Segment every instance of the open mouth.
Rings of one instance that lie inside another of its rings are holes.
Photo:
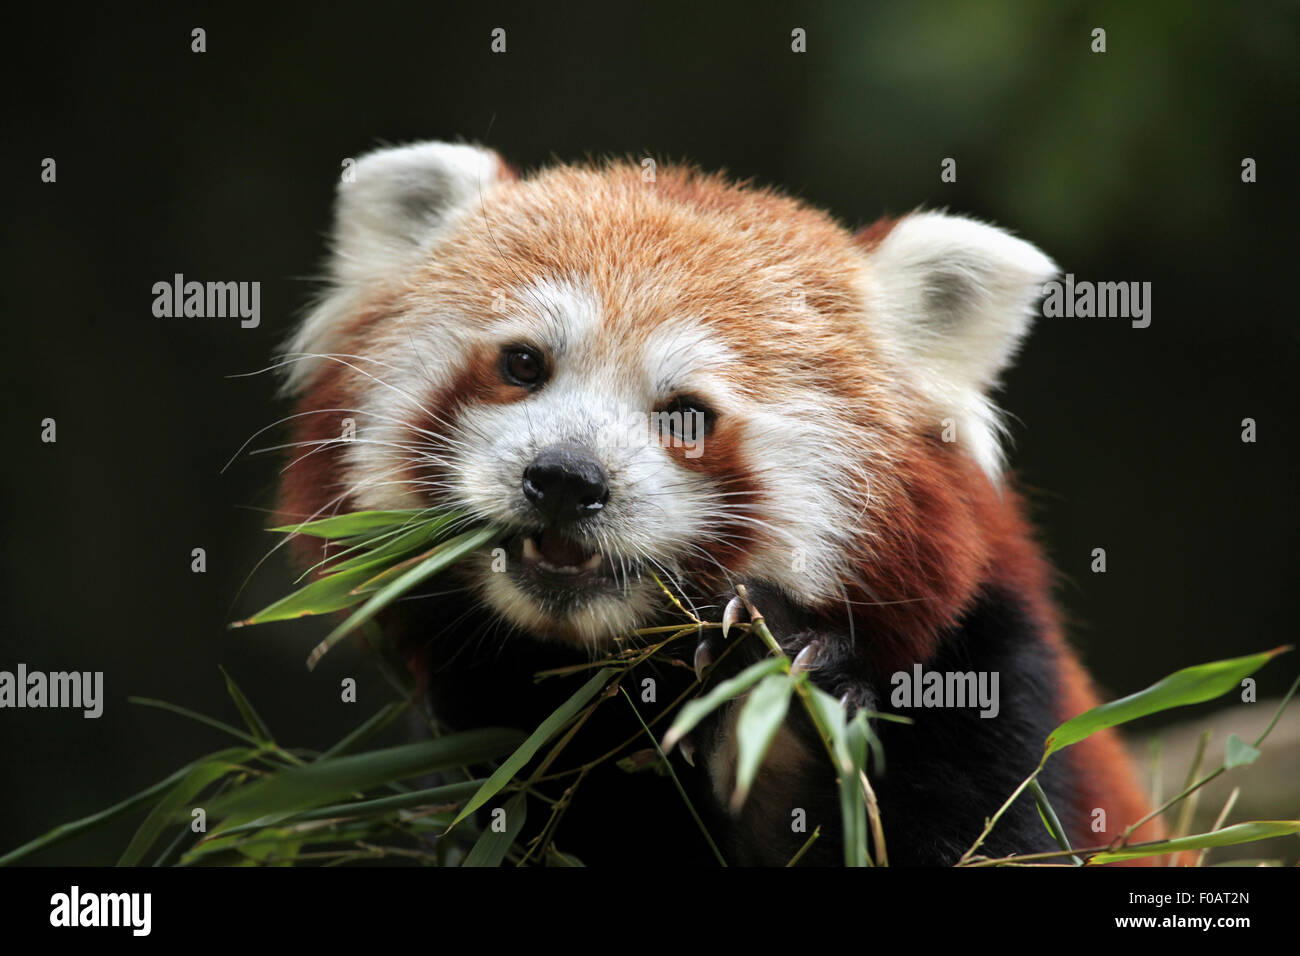
[[[495,553],[490,562],[495,573],[486,572],[486,561],[478,565],[478,584],[498,614],[538,637],[586,647],[602,646],[641,625],[653,602],[646,580],[649,565],[598,543],[596,537],[571,526],[532,526],[517,527],[498,543],[505,553]]]
[[[521,556],[525,565],[549,574],[576,576],[601,571],[603,559],[599,551],[591,548],[585,544],[562,537],[557,532],[544,530],[521,536]]]
[[[624,562],[607,558],[593,542],[569,536],[551,527],[520,532],[507,544],[514,581],[538,599],[565,602],[616,588],[624,571]]]

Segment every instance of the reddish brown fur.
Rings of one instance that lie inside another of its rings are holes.
[[[854,235],[855,242],[867,253],[879,245],[899,221],[897,217],[883,217],[857,231]]]
[[[448,400],[447,406],[435,405],[434,409],[445,408],[452,411],[461,403],[504,404],[523,400],[530,394],[527,388],[505,382],[500,373],[500,355],[498,347],[484,345],[476,349],[453,380],[451,386],[442,391]]]
[[[344,418],[355,417],[351,412],[331,410],[353,408],[355,399],[344,366],[329,364],[322,368],[311,389],[298,404],[290,424],[290,438],[294,444],[289,453],[291,465],[282,476],[278,506],[280,524],[289,524],[351,510],[347,499],[331,503],[344,489],[341,484],[343,446],[329,443],[341,436]],[[298,561],[305,566],[313,565],[322,558],[318,540],[302,535],[291,538],[291,546]]]
[[[870,663],[880,676],[910,668],[914,661],[926,661],[935,653],[935,640],[943,629],[956,624],[983,585],[1016,595],[1060,661],[1057,718],[1063,722],[1099,703],[1091,681],[1062,636],[1057,610],[1050,598],[1051,572],[1025,520],[1023,503],[1012,487],[995,488],[974,463],[933,441],[919,443],[900,480],[905,492],[892,505],[884,525],[890,530],[878,558],[862,568],[864,587],[851,592],[859,641],[868,642]],[[1084,782],[1075,795],[1075,812],[1089,820],[1094,807],[1106,810],[1107,830],[1095,842],[1106,843],[1145,815],[1150,805],[1134,774],[1131,761],[1116,733],[1104,730],[1051,759],[1072,761]],[[1156,839],[1163,830],[1156,820],[1138,830],[1132,840]]]
[[[767,543],[763,530],[741,516],[761,514],[763,495],[748,467],[738,432],[733,423],[722,421],[710,433],[704,446],[706,453],[694,458],[687,456],[685,447],[669,443],[667,447],[671,456],[684,468],[705,473],[713,478],[718,491],[729,496],[728,500],[737,513],[735,517],[722,519],[711,531],[711,539],[708,545],[711,557],[724,567],[731,569],[739,566],[746,555]],[[711,561],[699,558],[686,563],[685,569],[696,581],[716,587],[722,587],[721,573]]]
[[[643,184],[636,166],[616,164],[592,169],[560,167],[523,180],[511,178],[485,197],[481,214],[388,301],[362,314],[344,333],[340,350],[364,352],[400,334],[382,321],[391,310],[416,314],[428,302],[443,303],[468,315],[489,316],[497,290],[579,270],[603,306],[611,349],[634,349],[658,323],[683,313],[701,319],[739,357],[727,387],[752,395],[813,386],[862,427],[863,436],[890,450],[890,470],[872,491],[871,527],[876,533],[855,560],[860,564],[848,587],[858,638],[879,674],[930,659],[940,632],[958,621],[981,587],[996,586],[1018,596],[1062,661],[1058,716],[1063,720],[1096,704],[1090,682],[1062,637],[1050,594],[1050,574],[1022,514],[1024,508],[1012,487],[995,488],[973,461],[938,440],[931,423],[909,414],[907,381],[862,327],[859,302],[847,279],[861,264],[861,253],[882,241],[897,220],[884,219],[852,236],[825,214],[767,190],[733,187],[721,179],[688,170],[660,169],[654,186]],[[1117,737],[1107,731],[1063,754],[1084,772],[1078,809],[1106,808],[1111,835],[1143,815],[1147,806]],[[744,506],[761,511],[764,499],[734,428],[721,420],[701,459],[677,458],[683,466],[712,474],[724,491],[743,491]],[[338,451],[327,447],[294,466],[285,475],[281,503],[285,516],[316,515],[339,491]],[[460,402],[515,402],[527,393],[499,381],[496,352],[485,345],[448,387],[428,400],[445,420]],[[297,411],[352,407],[358,377],[344,367],[325,366]],[[713,556],[730,569],[761,543],[749,522],[722,528]],[[337,438],[344,413],[310,414],[294,421],[295,441]],[[802,289],[808,309],[792,316],[787,292]],[[425,420],[421,426],[440,433],[447,423]]]

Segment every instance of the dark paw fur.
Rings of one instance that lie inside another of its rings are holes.
[[[854,673],[852,648],[847,637],[819,628],[812,615],[791,601],[777,589],[761,582],[749,582],[718,598],[714,605],[713,620],[722,623],[721,629],[707,629],[695,650],[694,661],[696,674],[702,683],[714,683],[731,677],[770,654],[770,649],[758,635],[736,625],[750,623],[750,606],[760,615],[782,652],[791,658],[795,672],[808,672],[815,684],[838,698],[845,697],[854,708],[868,706],[865,685]]]
[[[693,665],[698,680],[708,690],[772,654],[768,645],[749,627],[737,626],[751,623],[750,607],[760,615],[783,653],[792,660],[793,671],[808,673],[815,685],[843,702],[849,718],[859,708],[874,709],[875,699],[869,685],[856,673],[849,643],[844,636],[817,629],[813,617],[786,598],[779,590],[760,582],[746,584],[719,597],[712,606],[712,620],[723,627],[706,629],[693,653]],[[721,717],[721,710],[703,722],[690,737],[682,741],[683,755],[693,764],[698,749],[707,754],[723,740],[716,728]],[[795,709],[794,729],[802,735],[813,732]]]

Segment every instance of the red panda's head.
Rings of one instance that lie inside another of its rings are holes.
[[[980,550],[977,505],[1000,479],[999,420],[988,396],[1028,326],[1030,307],[1055,266],[1034,247],[995,228],[959,217],[920,212],[854,235],[823,213],[788,197],[689,170],[618,163],[557,167],[517,179],[492,152],[468,146],[429,143],[376,152],[361,159],[339,193],[329,289],[287,347],[288,389],[299,397],[299,460],[286,472],[284,510],[300,516],[359,509],[446,506],[511,529],[502,554],[482,553],[469,573],[481,601],[511,623],[534,633],[594,644],[639,624],[661,597],[652,577],[695,583],[694,594],[735,579],[762,579],[814,608],[838,604],[851,594],[884,602],[926,599],[941,577],[969,591],[988,556]],[[924,564],[940,550],[965,553],[960,574]]]

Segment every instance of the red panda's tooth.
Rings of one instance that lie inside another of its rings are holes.
[[[602,558],[600,552],[595,552],[581,566],[582,570],[594,571],[600,568],[602,562]]]
[[[524,560],[530,563],[536,563],[540,561],[540,551],[534,539],[530,536],[526,536],[523,540],[522,549],[522,553]]]

